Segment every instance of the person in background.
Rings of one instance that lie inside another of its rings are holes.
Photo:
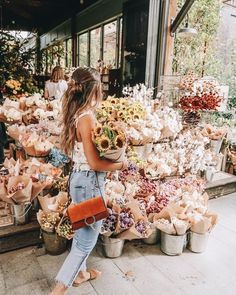
[[[53,70],[51,75],[50,80],[46,81],[44,95],[45,98],[48,99],[52,100],[53,99],[61,99],[65,93],[68,87],[67,83],[65,79],[64,71],[63,70],[60,66],[56,66]]]

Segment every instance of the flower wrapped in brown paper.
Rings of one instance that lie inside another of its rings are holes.
[[[131,200],[123,209],[119,208],[117,209],[118,215],[118,220],[115,232],[116,235],[121,233],[122,232],[127,230],[132,227],[135,223],[136,221],[141,220],[146,218],[146,216],[143,216],[139,206],[137,202],[134,199],[133,201]]]
[[[22,130],[20,131],[19,126],[16,124],[9,126],[7,130],[8,135],[12,138],[17,141],[19,140],[20,133],[22,132]]]
[[[170,219],[171,220],[162,218],[155,221],[154,225],[161,231],[171,235],[183,235],[186,233],[190,226],[189,222],[180,219],[176,217],[173,217]]]
[[[150,224],[147,219],[143,218],[136,221],[129,229],[121,233],[117,236],[117,238],[126,240],[130,240],[147,238],[152,234],[152,230]]]
[[[50,151],[53,146],[49,141],[42,137],[36,134],[38,133],[34,132],[29,135],[25,135],[25,136],[19,138],[20,141],[27,154],[30,156],[34,156],[43,157],[48,155]]]
[[[38,199],[42,209],[43,209],[44,212],[57,212],[61,213],[67,208],[69,201],[68,194],[65,192],[59,192],[59,194],[58,195],[53,197],[49,194],[44,196],[38,196]]]
[[[6,182],[4,178],[1,178],[0,181],[0,200],[1,200],[7,203],[14,204],[13,200],[7,196],[7,189]]]
[[[41,210],[39,210],[39,212],[37,214],[37,219],[42,229],[43,230],[49,232],[55,232],[55,229],[58,224],[59,223],[61,219],[59,213],[57,212],[48,212],[48,213]]]
[[[195,233],[202,234],[204,234],[211,231],[214,227],[216,224],[218,219],[218,215],[212,212],[207,212],[207,213],[203,215],[198,219],[197,220],[192,219],[192,224],[190,230]]]
[[[114,126],[110,124],[111,125],[97,125],[94,130],[92,135],[93,141],[97,148],[100,154],[100,156],[104,157],[115,162],[122,162],[124,158],[125,154],[126,146],[127,142],[125,134],[118,124],[116,127],[114,124]]]
[[[207,137],[212,140],[219,140],[223,138],[226,134],[227,133],[227,129],[224,127],[217,127],[207,124],[202,131],[202,135]]]
[[[20,108],[20,102],[18,101],[14,101],[8,98],[6,98],[3,104],[3,107],[10,108],[16,108],[14,109],[19,110]]]
[[[175,235],[182,235],[186,233],[190,226],[190,223],[186,215],[186,210],[188,209],[178,205],[173,202],[171,202],[170,204],[159,213],[157,214],[153,214],[153,222],[154,226],[155,226],[162,231],[168,234]]]
[[[7,189],[8,197],[12,199],[16,204],[20,204],[24,203],[29,202],[31,201],[32,191],[32,181],[30,177],[28,176],[20,175],[22,176],[14,176],[10,177],[7,185]]]

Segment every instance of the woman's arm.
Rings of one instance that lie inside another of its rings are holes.
[[[96,171],[111,171],[120,170],[124,168],[125,168],[123,162],[115,163],[109,160],[103,159],[100,158],[97,150],[92,140],[92,132],[94,128],[94,123],[92,118],[88,115],[86,115],[78,120],[79,129],[79,131],[77,127],[76,130],[77,138],[81,138],[83,144],[85,156],[86,156],[88,163],[91,168],[92,169]]]

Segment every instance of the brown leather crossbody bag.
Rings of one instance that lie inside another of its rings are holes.
[[[68,206],[67,210],[67,214],[69,218],[72,225],[73,230],[77,230],[86,226],[91,226],[91,228],[94,224],[94,223],[107,217],[108,215],[108,211],[105,202],[103,198],[98,179],[97,172],[96,173],[96,181],[97,181],[101,196],[96,196],[77,204],[76,203],[72,203]],[[68,191],[69,197],[71,200],[70,193],[70,178],[69,176],[68,187]]]

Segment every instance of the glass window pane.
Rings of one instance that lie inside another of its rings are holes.
[[[120,29],[119,34],[120,32],[119,41],[119,67],[121,66],[121,62],[122,48],[122,40],[123,26],[123,20],[124,19],[120,18]]]
[[[72,67],[72,39],[68,39],[67,42],[67,67],[70,68]]]
[[[97,67],[97,63],[100,58],[100,52],[101,28],[99,27],[90,32],[90,66],[95,68]]]
[[[103,60],[105,65],[110,67],[115,68],[116,64],[116,46],[117,26],[117,21],[112,21],[114,22],[109,23],[104,26],[104,42]]]
[[[88,66],[88,33],[83,33],[85,34],[80,35],[78,39],[79,39],[79,58],[78,63],[79,61],[79,66]]]

